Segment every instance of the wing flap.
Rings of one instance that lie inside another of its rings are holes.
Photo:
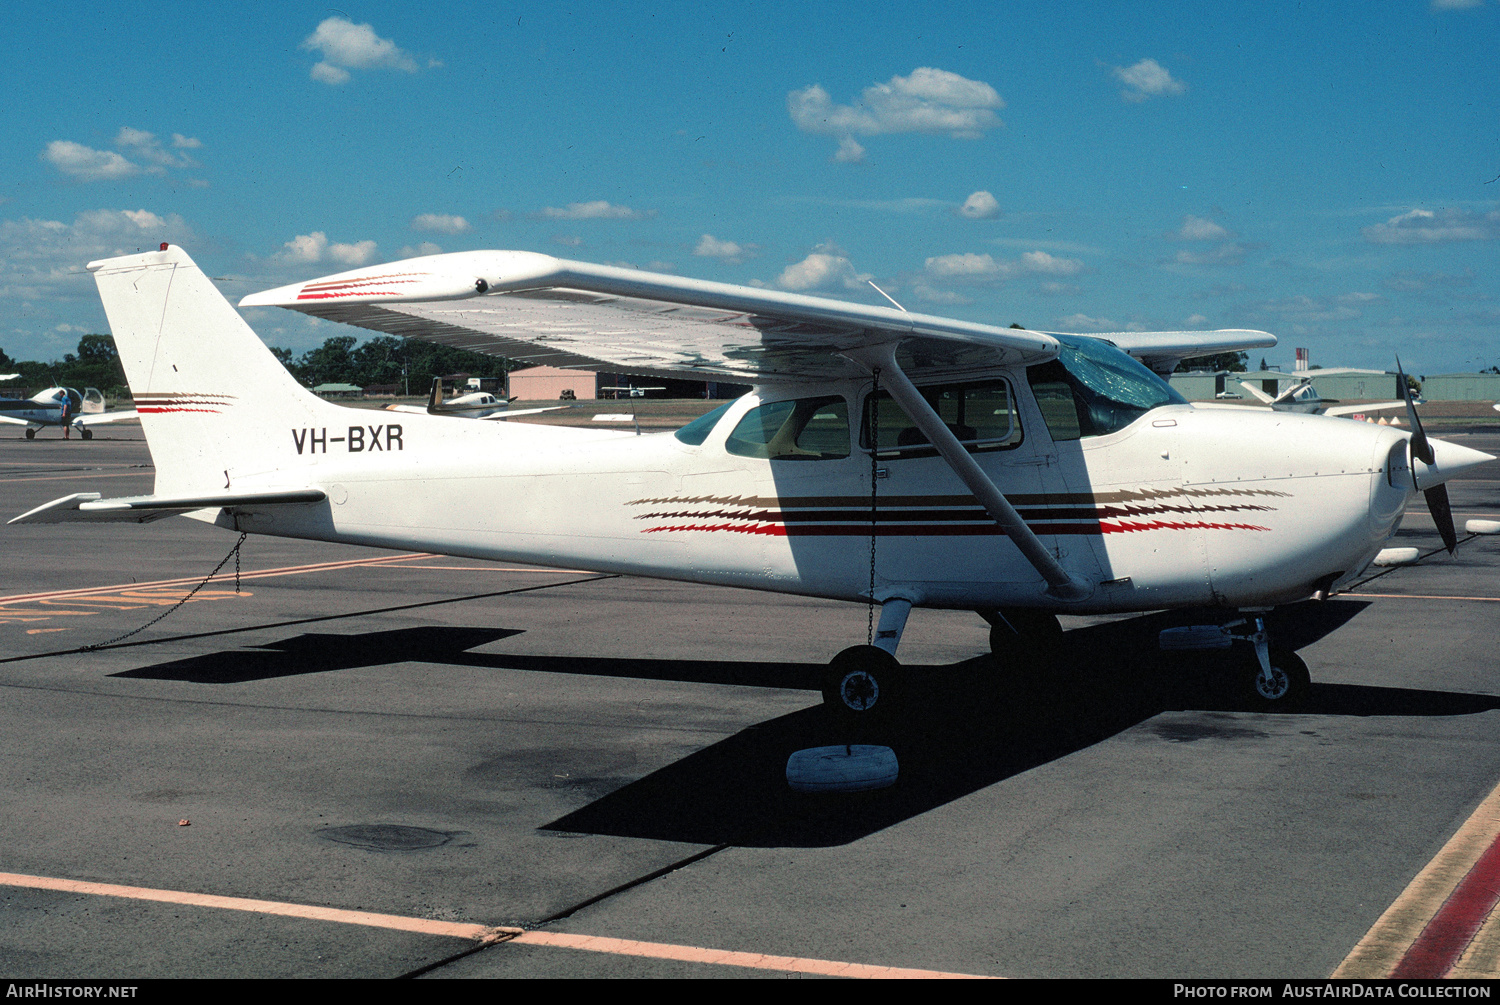
[[[327,494],[317,489],[297,489],[213,494],[196,496],[140,496],[103,499],[100,493],[77,493],[54,500],[11,519],[8,523],[121,522],[142,523],[203,509],[314,503],[324,500]]]

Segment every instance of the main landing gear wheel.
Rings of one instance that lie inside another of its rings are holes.
[[[1003,669],[1019,669],[1024,663],[1040,658],[1044,660],[1054,657],[1063,639],[1063,630],[1056,616],[1050,612],[1019,608],[1009,608],[996,611],[980,612],[991,624],[989,639],[993,659]]]
[[[846,721],[872,721],[889,715],[901,701],[902,670],[896,658],[877,646],[857,645],[844,650],[834,657],[824,674],[822,691],[825,704],[830,711]]]
[[[92,431],[86,428],[80,430],[81,439],[88,440],[92,439],[93,435]]]
[[[31,428],[25,429],[25,435],[26,439],[31,440],[35,438],[36,430]]]
[[[1301,704],[1307,698],[1311,685],[1310,674],[1306,664],[1297,653],[1289,649],[1273,647],[1269,650],[1270,674],[1269,679],[1263,672],[1258,659],[1253,656],[1249,662],[1248,694],[1252,701],[1268,710],[1290,710]]]

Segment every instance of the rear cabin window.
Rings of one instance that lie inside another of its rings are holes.
[[[1021,443],[1022,433],[1009,383],[1002,379],[984,381],[924,386],[917,388],[961,443],[971,452],[1009,449]],[[877,455],[881,457],[935,456],[936,450],[908,415],[885,391],[877,395],[866,395],[862,447],[871,450],[871,430],[878,430]]]
[[[843,397],[828,396],[774,402],[761,405],[747,412],[726,439],[725,448],[731,454],[764,459],[810,461],[847,458],[850,454],[848,407]]]

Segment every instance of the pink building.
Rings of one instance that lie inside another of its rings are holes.
[[[508,376],[508,395],[528,401],[539,400],[559,400],[564,390],[571,390],[576,400],[592,400],[597,398],[597,381],[595,372],[546,366],[535,366],[520,370],[512,370]]]

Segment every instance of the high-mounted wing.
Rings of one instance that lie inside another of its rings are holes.
[[[1057,342],[1048,335],[835,300],[558,259],[523,251],[475,251],[416,258],[253,294],[240,301],[242,307],[277,306],[394,335],[403,335],[525,362],[582,369],[752,383],[769,380],[813,380],[863,375],[865,369],[840,355],[845,350],[901,339],[904,357],[921,369],[1039,362],[1057,355]]]
[[[1056,356],[1057,344],[1052,335],[804,295],[591,264],[520,251],[476,251],[429,256],[351,271],[246,296],[239,306],[277,306],[394,335],[407,336],[529,363],[571,368],[741,382],[856,377],[867,371],[841,354],[854,348],[899,341],[902,367],[925,372],[1041,362]],[[1275,344],[1272,336],[1256,332],[1122,333],[1103,336],[1148,361]]]
[[[1090,333],[1092,337],[1109,341],[1139,360],[1155,372],[1164,376],[1170,374],[1183,359],[1275,346],[1276,336],[1257,330],[1225,329],[1211,331],[1131,332]]]

